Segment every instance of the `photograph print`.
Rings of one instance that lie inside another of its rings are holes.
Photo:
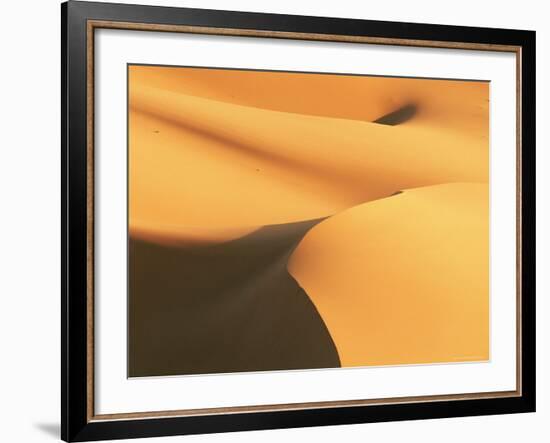
[[[273,71],[129,64],[128,69],[128,377],[137,377],[475,362],[490,360],[489,313],[489,82],[475,79],[451,80],[324,73]]]

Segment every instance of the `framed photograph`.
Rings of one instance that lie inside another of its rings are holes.
[[[527,31],[69,1],[62,6],[62,439],[79,441],[525,412],[535,411],[535,32]]]

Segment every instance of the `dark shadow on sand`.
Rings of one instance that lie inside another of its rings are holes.
[[[335,345],[322,319],[308,296],[287,271],[286,266],[290,254],[309,229],[322,220],[314,220],[304,222],[267,226],[239,239],[212,246],[192,247],[176,247],[162,246],[130,238],[129,243],[129,376],[147,376],[322,368],[339,367],[340,363]]]
[[[393,126],[398,125],[404,123],[412,118],[416,114],[417,110],[417,105],[410,104],[402,107],[375,120],[374,123]]]

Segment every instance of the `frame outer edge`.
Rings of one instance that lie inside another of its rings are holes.
[[[90,11],[90,2],[85,8],[81,2],[68,1],[62,7],[62,51],[62,66],[65,71],[65,80],[62,92],[64,110],[63,159],[62,172],[65,189],[62,206],[64,211],[62,223],[65,223],[63,260],[64,266],[62,302],[62,350],[64,370],[62,384],[65,390],[62,406],[62,436],[65,441],[77,441],[84,429],[88,427],[87,414],[87,286],[87,244],[86,169],[87,165],[86,148],[86,122],[87,118],[86,101],[86,21]]]
[[[62,401],[61,434],[64,441],[85,441],[109,438],[130,438],[312,426],[470,416],[505,413],[530,412],[535,411],[535,219],[535,32],[525,31],[419,24],[252,13],[71,1],[61,5],[62,132],[61,179],[62,203],[62,267],[61,271],[62,319]],[[524,223],[522,227],[523,247],[521,259],[524,272],[521,284],[524,297],[522,308],[523,364],[522,381],[524,390],[522,397],[498,399],[402,404],[388,406],[339,408],[185,417],[89,422],[86,407],[87,373],[86,348],[86,299],[86,239],[86,171],[88,163],[86,156],[86,83],[86,19],[117,20],[121,21],[176,23],[184,22],[196,26],[222,27],[226,22],[233,27],[245,29],[299,29],[303,32],[314,33],[322,27],[322,32],[346,35],[380,35],[388,27],[393,35],[401,34],[403,38],[430,40],[441,33],[444,41],[484,42],[520,45],[523,51],[521,75],[523,80],[521,105],[530,115],[523,114],[520,126],[523,138],[521,183],[524,190],[522,212]]]
[[[68,273],[67,268],[67,243],[66,239],[67,233],[67,187],[66,183],[67,173],[67,120],[68,116],[67,111],[67,2],[61,4],[60,12],[61,16],[61,98],[61,175],[60,179],[61,197],[61,292],[61,427],[61,439],[67,442],[68,436],[68,400],[67,396],[68,390],[67,381],[67,370],[68,362],[67,358],[68,338],[66,330],[67,326],[67,277]]]
[[[522,46],[522,91],[521,104],[523,112],[521,126],[522,145],[521,166],[522,173],[521,180],[522,197],[521,202],[522,224],[521,228],[522,238],[522,254],[521,258],[522,278],[521,285],[523,301],[522,308],[522,375],[523,397],[526,412],[535,412],[536,408],[536,262],[536,97],[536,31],[525,31]]]

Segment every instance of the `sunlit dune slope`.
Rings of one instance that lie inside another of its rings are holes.
[[[218,242],[240,237],[264,225],[287,223],[329,216],[356,205],[388,196],[401,189],[451,182],[484,182],[488,181],[487,115],[488,83],[453,82],[452,88],[441,81],[330,75],[318,75],[235,71],[158,68],[131,66],[129,70],[129,187],[130,233],[138,238],[165,243]],[[409,103],[413,103],[418,111],[409,121],[397,126],[385,126],[372,121]]]
[[[453,127],[474,135],[487,135],[488,83],[463,81],[347,75],[321,74],[244,70],[141,66],[129,66],[132,82],[179,95],[190,95],[212,100],[258,108],[292,113],[368,121],[374,121],[379,117],[407,104],[419,104],[418,118],[424,119],[433,126]]]
[[[483,360],[489,358],[488,233],[488,186],[484,184],[456,183],[407,190],[397,195],[357,206],[321,222],[306,235],[289,260],[288,269],[316,306],[334,341],[343,366],[403,364]]]
[[[165,375],[487,360],[489,356],[489,199],[489,82],[459,81],[130,65],[128,69],[129,253],[129,371],[132,376]]]

